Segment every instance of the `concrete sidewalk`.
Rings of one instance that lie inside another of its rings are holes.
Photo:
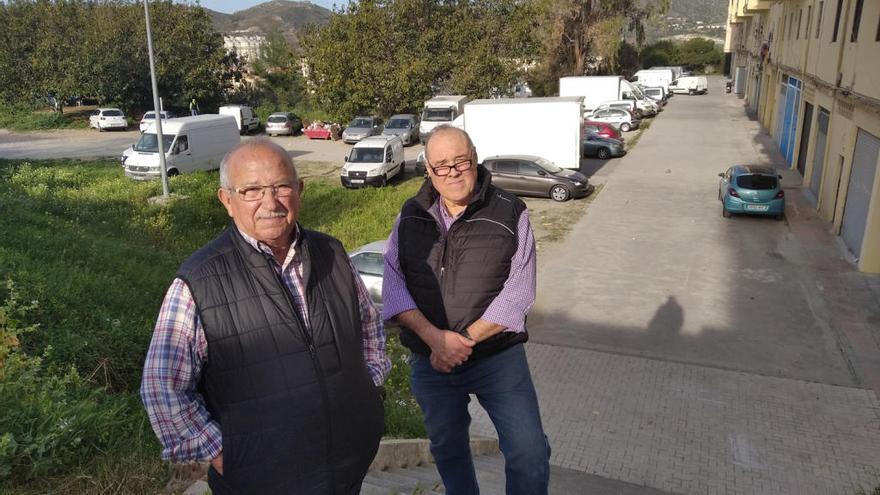
[[[538,301],[529,319],[532,342],[527,346],[555,465],[637,485],[678,493],[808,494],[848,494],[880,484],[880,408],[875,391],[880,391],[880,277],[858,273],[844,248],[811,211],[800,190],[801,176],[786,167],[771,138],[745,112],[739,99],[723,93],[722,79],[712,78],[709,96],[676,96],[628,156],[609,165],[605,187],[567,239],[540,254]],[[718,173],[737,163],[769,164],[780,169],[788,198],[787,219],[783,222],[759,218],[722,218],[717,195]],[[472,432],[491,436],[495,432],[480,406],[474,405]]]

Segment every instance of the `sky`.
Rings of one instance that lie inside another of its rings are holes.
[[[263,3],[268,0],[202,0],[198,3],[204,7],[213,10],[225,13],[234,13],[232,12],[243,10],[258,4]],[[334,3],[339,5],[348,1],[336,0],[311,0],[311,3],[330,9],[331,9]]]

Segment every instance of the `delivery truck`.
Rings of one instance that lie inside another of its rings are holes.
[[[581,148],[584,137],[582,97],[533,97],[529,98],[510,98],[474,100],[465,106],[464,127],[473,141],[480,162],[489,157],[500,155],[532,155],[544,158],[563,168],[576,169],[580,167]]]
[[[644,87],[662,87],[667,92],[669,92],[669,87],[675,78],[672,69],[644,69],[638,71],[633,75],[632,82],[636,83]]]
[[[419,127],[420,140],[423,144],[426,137],[435,127],[445,124],[453,124],[456,119],[463,115],[465,105],[469,100],[468,96],[460,95],[447,95],[445,96],[436,96],[426,101],[424,106]]]
[[[583,104],[586,111],[594,110],[599,104],[613,100],[636,99],[632,85],[621,76],[573,76],[560,78],[559,89],[560,97],[583,97]]]

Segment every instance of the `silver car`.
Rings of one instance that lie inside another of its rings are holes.
[[[586,117],[592,121],[604,122],[609,123],[619,128],[622,132],[627,132],[640,126],[640,120],[635,118],[631,113],[626,110],[617,108],[605,108],[594,111]]]
[[[265,133],[272,136],[283,135],[289,135],[293,136],[302,131],[303,126],[301,121],[295,114],[288,112],[277,112],[270,115],[267,120],[265,128]]]
[[[418,117],[413,114],[399,114],[391,117],[385,126],[381,134],[389,136],[399,136],[403,142],[404,147],[418,141],[419,133],[419,126]]]
[[[352,144],[358,142],[367,137],[380,134],[382,131],[380,118],[376,117],[368,117],[360,116],[354,118],[345,129],[342,134],[342,138],[345,143]]]
[[[372,301],[377,308],[381,311],[382,307],[382,288],[384,268],[384,254],[386,242],[384,239],[367,244],[356,249],[349,254],[352,263],[357,270],[370,295]]]

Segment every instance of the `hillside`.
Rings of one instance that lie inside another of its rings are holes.
[[[223,33],[247,30],[265,34],[273,29],[279,29],[294,46],[298,46],[298,36],[304,26],[311,24],[322,25],[328,23],[331,11],[323,7],[306,2],[286,0],[272,0],[238,12],[227,14],[206,9],[211,16],[216,29]]]
[[[694,36],[699,36],[716,39],[717,42],[724,39],[728,0],[672,0],[669,11],[666,16],[649,24],[646,29],[647,42],[651,43],[663,38],[684,38]]]

